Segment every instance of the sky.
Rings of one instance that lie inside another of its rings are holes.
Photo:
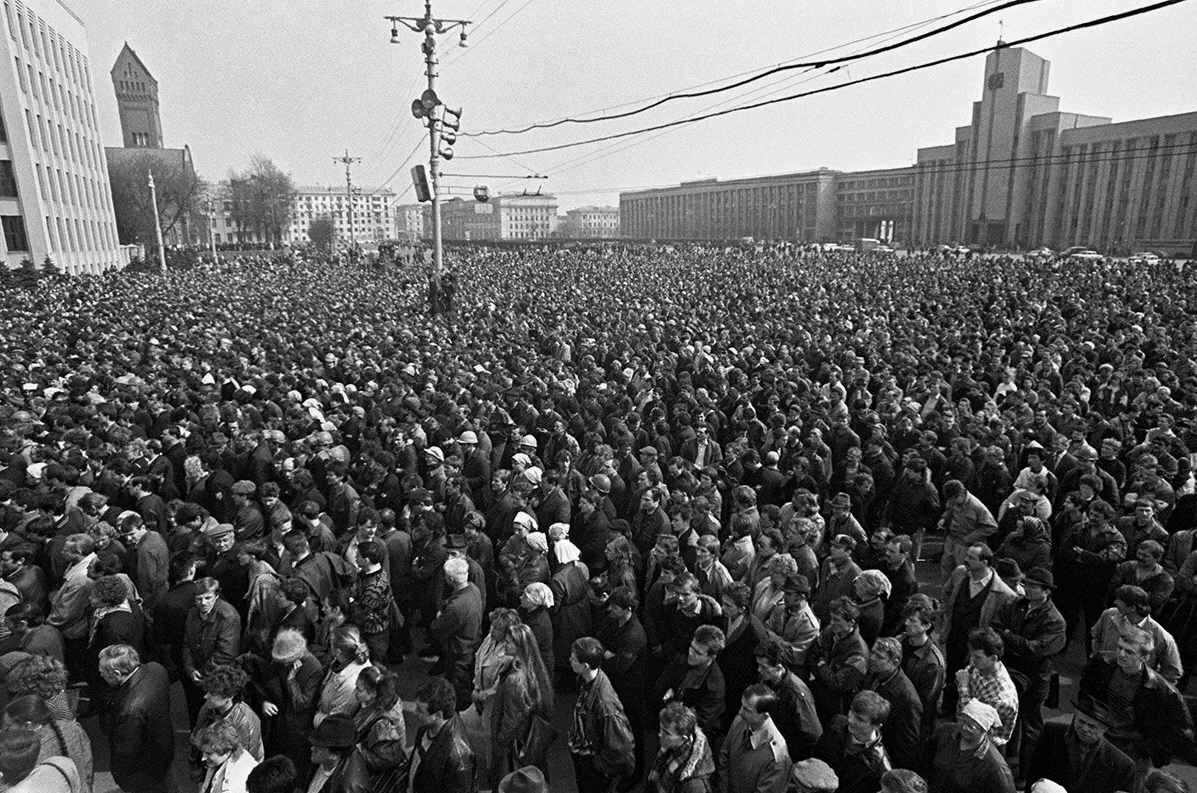
[[[201,176],[216,182],[261,153],[301,184],[344,184],[343,152],[363,159],[352,167],[355,185],[393,188],[402,202],[414,202],[408,169],[428,156],[426,130],[410,115],[410,103],[424,87],[422,36],[400,27],[396,45],[384,15],[424,15],[419,0],[364,0],[260,2],[241,0],[65,0],[86,25],[102,133],[107,145],[120,145],[121,135],[109,70],[126,41],[158,80],[165,145],[189,145]],[[654,133],[545,153],[513,153],[631,130],[709,111],[828,86],[985,47],[1148,5],[1151,0],[1028,0],[925,41],[850,63],[836,72],[792,70],[734,91],[673,102],[624,120],[558,126],[525,134],[459,138],[444,183],[452,195],[485,183],[493,193],[539,189],[558,196],[561,211],[584,205],[617,205],[619,192],[700,179],[723,179],[818,169],[856,170],[910,165],[920,147],[949,144],[982,92],[983,56]],[[457,31],[438,37],[438,93],[448,106],[461,106],[463,134],[641,107],[648,100],[701,86],[711,87],[828,49],[818,57],[854,54],[913,36],[1000,4],[999,0],[584,0],[433,0],[435,17],[470,19],[470,49],[457,48]],[[1051,61],[1050,93],[1062,98],[1060,109],[1127,120],[1197,111],[1197,62],[1190,43],[1197,39],[1197,0],[1190,0],[1149,14],[1028,44],[1026,48]]]

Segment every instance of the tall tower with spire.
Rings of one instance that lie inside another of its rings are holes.
[[[164,144],[159,109],[158,84],[147,68],[126,41],[110,73],[116,95],[124,148],[163,148]]]

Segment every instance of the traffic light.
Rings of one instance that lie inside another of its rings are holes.
[[[418,202],[426,202],[432,200],[432,196],[427,178],[425,167],[422,165],[416,165],[411,170],[412,179]]]
[[[490,197],[488,187],[484,185],[477,185],[473,191],[473,195],[476,201],[482,203],[488,202]]]

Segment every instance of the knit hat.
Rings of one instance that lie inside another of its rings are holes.
[[[272,659],[283,664],[290,664],[302,658],[308,649],[306,640],[299,630],[291,628],[282,628],[276,636],[272,649]]]

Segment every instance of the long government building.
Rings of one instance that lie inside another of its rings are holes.
[[[1059,111],[1060,98],[1047,94],[1049,62],[1022,48],[1001,48],[986,57],[982,100],[973,103],[970,125],[957,128],[953,144],[919,149],[916,163],[910,167],[858,172],[825,169],[727,181],[713,179],[620,194],[622,236],[637,239],[680,240],[726,240],[744,237],[811,242],[871,237],[920,247],[950,242],[1006,248],[1089,246],[1109,253],[1143,249],[1191,254],[1197,243],[1197,112],[1117,123],[1108,118]]]

